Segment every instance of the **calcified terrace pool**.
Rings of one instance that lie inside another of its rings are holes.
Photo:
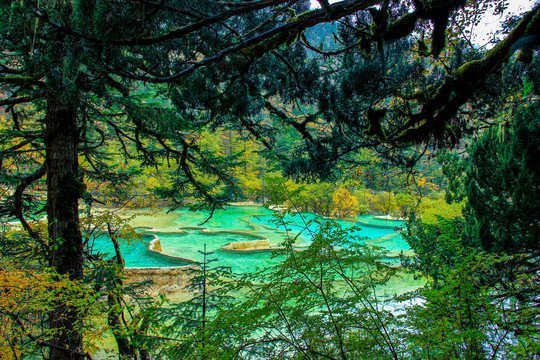
[[[308,220],[319,220],[324,221],[323,217],[308,213],[286,215],[285,219],[288,223],[286,232],[283,225],[276,223],[273,210],[255,206],[231,206],[224,210],[216,211],[211,219],[202,226],[197,226],[207,219],[209,213],[180,210],[167,214],[138,216],[132,223],[143,235],[143,241],[130,244],[122,244],[121,248],[127,267],[162,267],[179,266],[202,261],[202,251],[206,243],[207,252],[214,253],[209,257],[218,259],[212,266],[226,266],[237,272],[248,272],[280,262],[279,258],[273,258],[269,250],[235,251],[223,249],[229,243],[267,239],[270,247],[276,247],[285,240],[287,233],[293,236],[299,234],[295,246],[300,249],[309,245],[310,241],[309,233],[316,230],[316,223]],[[343,228],[360,227],[350,235],[352,240],[367,244],[385,247],[389,252],[388,256],[396,256],[402,251],[409,254],[410,248],[398,232],[403,223],[398,221],[377,219],[372,216],[358,216],[357,222],[341,220],[337,221]],[[94,253],[100,252],[114,255],[113,248],[106,236],[95,238],[92,249]],[[160,240],[163,255],[149,250],[149,242],[157,238]]]

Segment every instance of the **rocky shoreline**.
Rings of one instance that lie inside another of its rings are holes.
[[[187,266],[171,267],[134,268],[124,268],[124,274],[126,278],[126,283],[141,283],[146,281],[150,282],[149,286],[151,294],[171,294],[185,292],[190,281],[195,276],[195,272],[199,268],[195,265],[185,265]]]

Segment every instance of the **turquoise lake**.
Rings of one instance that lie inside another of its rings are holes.
[[[272,258],[271,251],[255,251],[241,252],[221,249],[231,242],[258,240],[264,238],[268,239],[271,246],[276,247],[288,236],[298,236],[295,246],[300,249],[308,245],[311,241],[310,233],[316,231],[318,221],[329,221],[314,214],[298,213],[285,216],[286,229],[281,223],[277,223],[273,210],[257,206],[230,206],[223,210],[216,211],[210,220],[201,225],[208,217],[209,213],[180,210],[167,214],[139,215],[132,223],[143,235],[143,241],[130,244],[121,244],[122,253],[128,267],[165,267],[185,265],[191,263],[185,260],[170,258],[148,250],[148,243],[156,237],[160,239],[163,253],[175,257],[187,259],[197,262],[203,261],[201,252],[206,244],[207,252],[214,253],[209,257],[218,259],[211,265],[229,267],[236,272],[245,272],[268,266],[279,262],[279,258]],[[396,257],[400,251],[410,251],[409,247],[398,232],[403,223],[399,221],[376,219],[372,216],[362,215],[356,221],[338,220],[337,222],[344,228],[358,227],[359,229],[351,233],[351,240],[362,244],[382,246],[389,250],[389,256]],[[105,235],[94,239],[92,249],[94,253],[105,253],[112,257],[114,252],[112,245]]]

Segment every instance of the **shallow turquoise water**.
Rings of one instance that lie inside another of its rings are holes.
[[[186,261],[177,260],[159,256],[159,255],[148,250],[148,243],[155,237],[152,235],[142,235],[142,241],[134,242],[128,245],[124,242],[120,243],[121,252],[127,267],[169,267],[187,265]],[[95,254],[99,253],[106,254],[105,258],[112,258],[114,255],[114,248],[111,242],[107,236],[103,235],[91,240],[90,244],[92,253]]]
[[[149,251],[148,244],[155,236],[159,237],[164,253],[199,262],[203,260],[201,252],[206,244],[208,252],[214,252],[210,257],[219,259],[211,264],[214,266],[229,266],[236,272],[252,271],[259,267],[264,267],[277,263],[279,259],[271,258],[271,251],[237,252],[220,249],[231,242],[257,240],[262,236],[268,239],[273,248],[284,241],[287,235],[292,236],[299,235],[295,246],[302,247],[309,245],[311,240],[310,233],[315,232],[319,222],[328,220],[314,214],[295,214],[287,215],[282,219],[287,223],[277,222],[273,211],[262,207],[252,206],[242,206],[216,211],[209,221],[199,227],[208,217],[207,213],[180,210],[167,217],[168,221],[153,221],[152,216],[137,224],[152,227],[152,230],[140,230],[146,233],[142,241],[129,245],[121,244],[122,253],[128,267],[164,267],[186,265],[185,261],[171,259]],[[394,224],[402,225],[402,222],[374,219],[370,216],[360,216],[357,222],[341,220],[337,221],[344,229],[355,226],[359,228],[351,233],[353,241],[360,243],[366,242],[371,245],[383,246],[395,254],[402,250],[409,249],[408,244],[404,241],[396,230]],[[105,236],[95,239],[94,250],[114,256],[113,249]]]
[[[372,215],[361,215],[357,217],[358,222],[360,222],[369,225],[380,226],[397,227],[395,226],[401,227],[405,226],[405,222],[403,221],[380,219],[377,218]]]

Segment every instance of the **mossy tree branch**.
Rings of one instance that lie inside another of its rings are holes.
[[[493,49],[486,53],[483,59],[470,61],[461,66],[449,75],[432,96],[428,97],[426,102],[421,108],[419,112],[411,114],[409,120],[401,128],[394,141],[407,143],[414,142],[418,143],[428,141],[432,138],[440,141],[447,130],[446,126],[449,122],[458,112],[461,106],[465,104],[473,94],[486,80],[490,76],[498,72],[503,64],[509,61],[518,42],[526,36],[537,34],[540,30],[540,4],[525,15],[519,24],[509,33],[505,39],[496,45]]]

